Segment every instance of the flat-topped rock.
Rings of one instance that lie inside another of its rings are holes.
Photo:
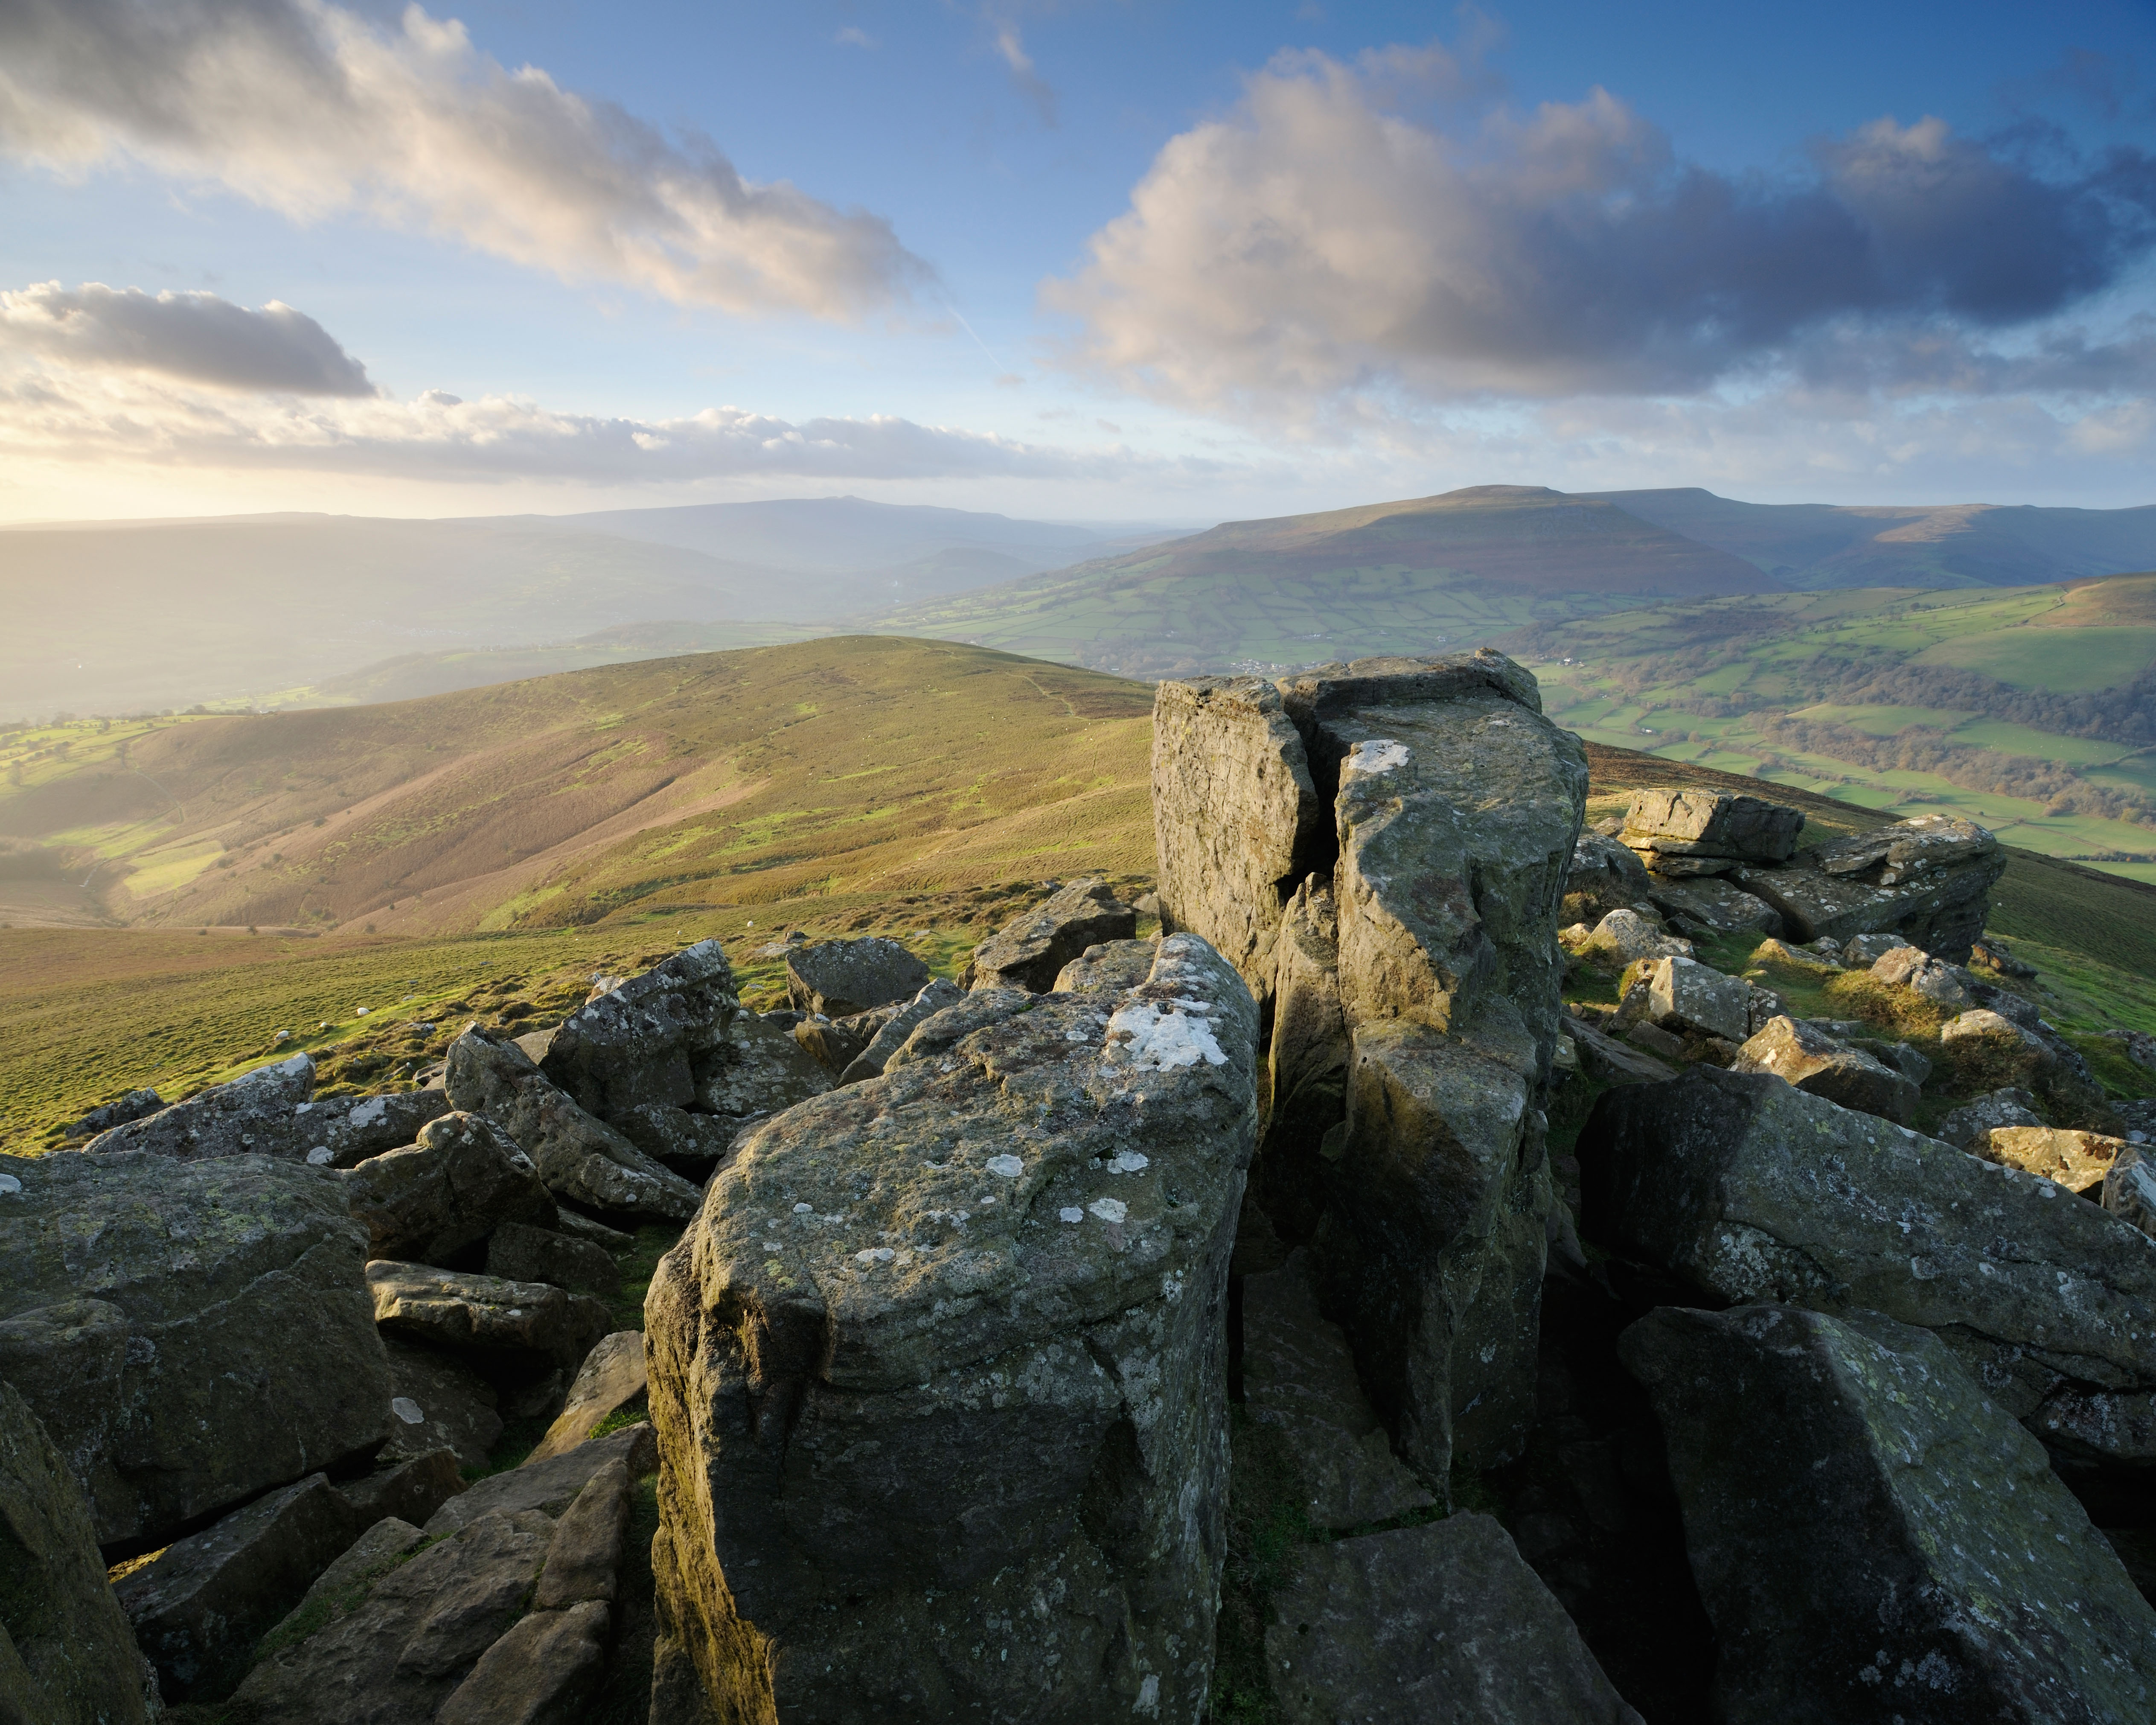
[[[1791,938],[1800,943],[1891,932],[1949,964],[1965,964],[1986,919],[1989,891],[2006,868],[2005,853],[1991,833],[1965,820],[1942,814],[1897,823],[1805,852],[1782,868],[1744,866],[1734,877],[1738,884],[1780,911]]]
[[[608,1327],[608,1316],[603,1301],[546,1284],[510,1281],[480,1274],[443,1271],[422,1264],[378,1260],[366,1266],[366,1282],[377,1323],[389,1334],[459,1353],[480,1363],[501,1359],[540,1362],[573,1373]]]
[[[1902,1070],[1834,1036],[1809,1020],[1797,1020],[1785,1014],[1774,1017],[1741,1045],[1732,1069],[1740,1072],[1772,1074],[1804,1092],[1820,1096],[1842,1106],[1906,1123],[1913,1119],[1920,1094],[1919,1085]]]
[[[689,947],[644,973],[597,992],[553,1031],[540,1065],[548,1079],[589,1112],[604,1120],[630,1108],[654,1104],[685,1106],[695,1099],[699,1081],[724,1062],[730,1024],[739,1009],[730,967],[719,942],[707,939]]]
[[[1073,882],[1060,889],[1044,903],[1017,918],[975,948],[971,957],[974,987],[1016,987],[1036,993],[1050,990],[1064,966],[1079,957],[1091,945],[1134,938],[1137,913],[1117,899],[1104,880],[1091,879]]]
[[[445,1263],[485,1240],[504,1223],[553,1223],[556,1204],[531,1160],[501,1127],[482,1115],[453,1111],[424,1125],[418,1143],[365,1159],[347,1175],[347,1193],[353,1214],[369,1229],[368,1257]]]
[[[926,964],[897,942],[882,936],[850,940],[833,940],[790,947],[786,955],[788,998],[797,1009],[835,1019],[914,997],[932,979]]]
[[[1781,863],[1794,855],[1805,819],[1800,810],[1749,796],[1697,788],[1655,788],[1635,791],[1625,819],[1620,841],[1645,857],[1650,868],[1671,875],[1719,874],[1732,862]]]
[[[1255,1127],[1255,1004],[1232,969],[1200,940],[1164,939],[1147,982],[1118,996],[993,991],[947,1011],[1003,1008],[940,1051],[798,1106],[756,1130],[717,1177],[698,1219],[661,1265],[647,1304],[650,1405],[662,1455],[658,1570],[662,1635],[690,1646],[720,1709],[815,1718],[864,1708],[895,1721],[999,1715],[1049,1721],[1195,1714],[1208,1693],[1226,1468],[1224,1329],[1229,1254]]]

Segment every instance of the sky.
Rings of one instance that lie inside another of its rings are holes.
[[[844,494],[1074,521],[1200,525],[1504,482],[1576,490],[1695,485],[1760,502],[2156,504],[2156,0],[2025,4],[1544,3],[1476,7],[1159,0],[795,0],[793,4],[277,0],[0,0],[0,521],[290,510],[440,516]]]

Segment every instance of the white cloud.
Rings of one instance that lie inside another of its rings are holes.
[[[0,7],[0,150],[64,171],[131,157],[173,176],[218,183],[300,221],[354,208],[388,224],[423,229],[561,276],[620,283],[680,302],[746,314],[789,311],[846,320],[901,300],[930,274],[879,216],[834,208],[783,182],[749,183],[707,138],[671,139],[617,105],[565,91],[543,69],[506,67],[473,46],[463,25],[410,6],[393,29],[322,0],[14,0]]]
[[[1940,388],[2067,387],[2118,388],[2122,369],[2146,377],[2148,355],[2099,341],[2027,367],[2004,359],[1978,336],[2054,316],[2121,279],[2156,244],[2156,169],[2131,149],[2054,178],[1928,119],[1906,127],[1884,119],[1816,149],[1811,172],[1784,181],[1728,177],[1680,162],[1660,131],[1605,90],[1522,115],[1480,95],[1473,63],[1430,48],[1367,55],[1351,66],[1316,52],[1284,54],[1251,79],[1234,110],[1169,141],[1132,194],[1130,210],[1094,235],[1084,268],[1043,288],[1045,302],[1078,321],[1065,362],[1125,388],[1208,413],[1322,413],[1353,396],[1418,402],[1691,394],[1810,364],[1892,390],[1928,369]]]
[[[70,367],[161,374],[233,391],[286,393],[310,396],[372,396],[377,393],[364,370],[316,321],[278,300],[254,311],[207,292],[151,294],[91,283],[69,291],[56,280],[0,295],[0,352],[11,351],[52,358]]]
[[[855,47],[865,50],[873,50],[878,46],[877,42],[865,31],[857,27],[846,26],[836,32],[833,40],[837,45]]]

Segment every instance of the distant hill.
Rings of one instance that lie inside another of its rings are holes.
[[[1303,664],[1371,653],[1423,651],[1543,618],[1589,614],[1655,598],[1778,592],[1782,584],[1743,558],[1649,522],[1609,503],[1535,487],[1478,486],[1430,497],[1309,515],[1228,523],[1197,535],[894,613],[879,621],[895,630],[961,638],[1140,677]]]
[[[1785,586],[1806,590],[1842,588],[2013,586],[2109,576],[2156,567],[2156,506],[2102,510],[1967,504],[1931,507],[1755,504],[1736,501],[1698,488],[1581,493],[1751,562]]]

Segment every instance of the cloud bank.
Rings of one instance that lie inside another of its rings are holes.
[[[1283,54],[1251,79],[1235,110],[1171,140],[1132,194],[1130,210],[1092,236],[1086,264],[1043,289],[1045,304],[1077,321],[1066,363],[1158,399],[1213,413],[1256,407],[1295,412],[1348,392],[1394,391],[1417,402],[1686,395],[1793,367],[1817,386],[2001,389],[2148,381],[2148,341],[2002,358],[1989,336],[2058,315],[2119,282],[2156,247],[2156,160],[2125,148],[2046,174],[2023,159],[1955,136],[1941,121],[1880,121],[1812,148],[1808,172],[1782,180],[1725,176],[1677,161],[1665,135],[1606,91],[1517,114],[1484,95],[1476,68],[1437,48],[1368,54],[1352,66],[1315,52]]]
[[[533,66],[510,69],[474,48],[463,26],[408,6],[398,28],[382,28],[325,0],[10,0],[0,8],[0,149],[64,171],[131,157],[167,173],[214,182],[302,222],[351,208],[389,224],[425,230],[566,278],[603,280],[738,314],[795,311],[844,321],[898,302],[931,275],[879,216],[837,209],[784,182],[747,182],[711,141],[696,136],[676,142],[614,104],[579,97]]]
[[[232,391],[369,398],[377,393],[359,363],[312,318],[274,300],[257,312],[205,292],[157,294],[90,283],[70,291],[56,281],[0,294],[0,353],[10,350],[55,360],[69,367],[158,374]]]

